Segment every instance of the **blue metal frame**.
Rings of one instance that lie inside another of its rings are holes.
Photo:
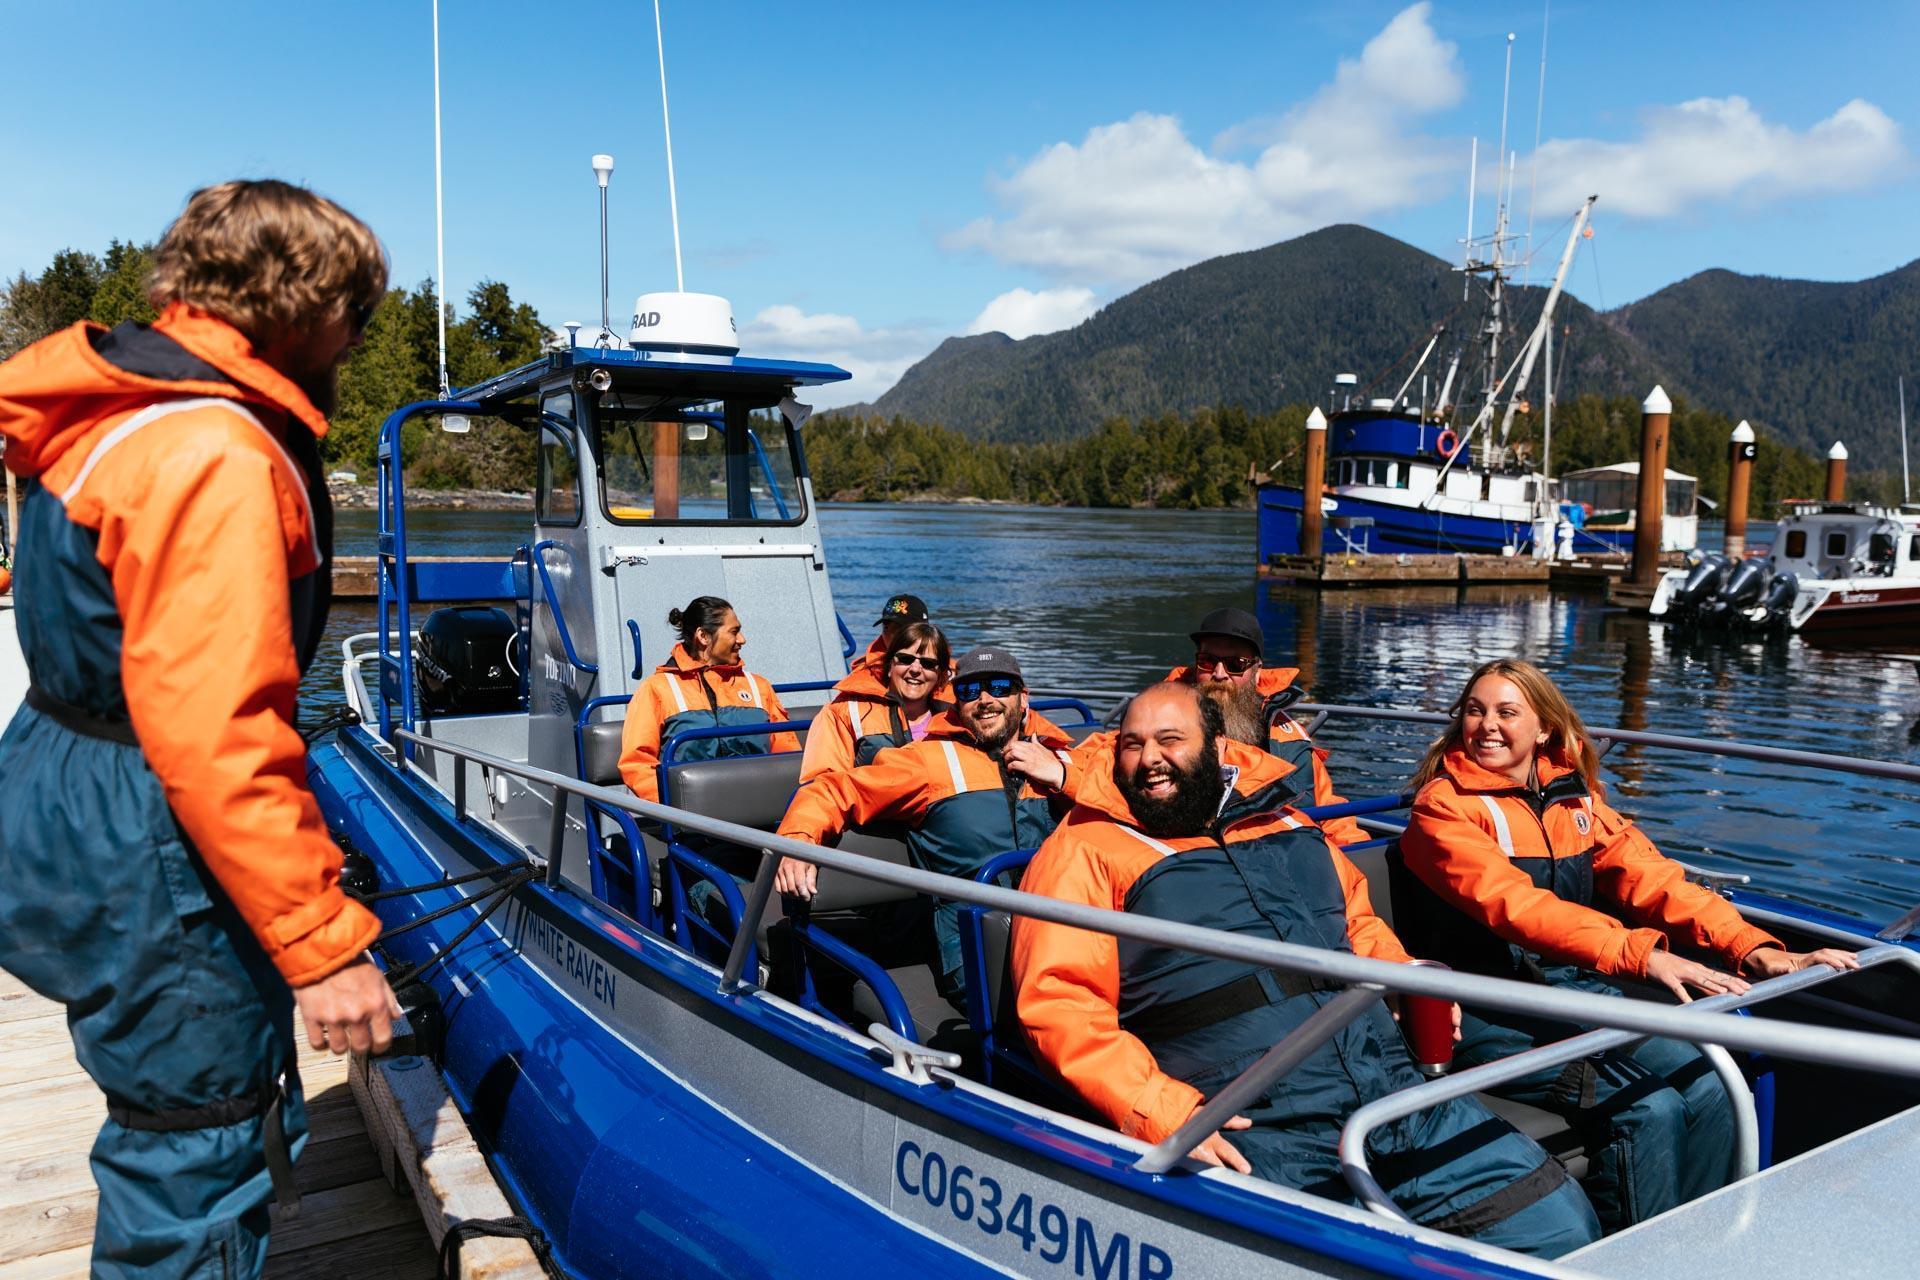
[[[665,923],[653,901],[653,885],[646,858],[644,843],[633,814],[583,797],[584,815],[588,839],[590,885],[594,896],[665,936]],[[605,706],[629,703],[632,696],[628,694],[598,696],[585,702],[577,715],[574,729],[577,777],[586,778],[584,739],[585,729],[594,722],[594,712]],[[628,883],[617,887],[608,880],[608,850],[599,823],[603,817],[613,822],[629,850],[626,865],[619,867],[618,877]]]
[[[395,723],[389,680],[393,682],[400,706],[399,726],[412,731],[419,715],[412,657],[412,601],[429,598],[417,592],[422,583],[409,573],[401,432],[408,419],[433,413],[485,414],[485,407],[472,399],[418,401],[391,412],[381,426],[377,450],[377,522],[376,593],[379,638],[377,691],[381,736],[391,741]],[[393,642],[391,610],[397,607],[399,639],[397,652]],[[400,745],[406,759],[414,755],[412,744]]]
[[[800,984],[798,1001],[804,1008],[843,1025],[850,1025],[822,1003],[818,997],[811,961],[816,956],[829,960],[867,983],[879,1001],[887,1023],[893,1031],[911,1041],[918,1041],[919,1035],[906,1000],[889,974],[877,962],[830,933],[813,925],[810,919],[788,916],[787,923],[792,937],[801,944]]]
[[[843,642],[843,658],[850,664],[853,656],[858,647],[855,639],[840,614],[836,609],[835,620]]]
[[[634,653],[634,662],[631,674],[631,678],[637,681],[643,677],[644,671],[642,640],[641,634],[637,621],[627,618],[626,623],[632,642]]]
[[[597,675],[599,670],[597,665],[584,662],[578,656],[544,561],[544,552],[550,548],[568,549],[550,539],[546,539],[534,544],[531,550],[531,558],[566,656],[570,664],[580,671]]]
[[[1034,711],[1071,710],[1077,711],[1081,717],[1080,724],[1097,724],[1097,717],[1088,704],[1079,699],[1067,697],[1056,697],[1032,700],[1029,703],[1029,709]]]

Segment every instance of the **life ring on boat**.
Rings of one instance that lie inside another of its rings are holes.
[[[1458,451],[1459,441],[1456,433],[1450,429],[1444,429],[1436,439],[1436,449],[1443,457],[1451,457]]]

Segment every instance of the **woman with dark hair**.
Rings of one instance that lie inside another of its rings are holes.
[[[895,629],[877,663],[864,662],[835,685],[835,697],[810,724],[800,778],[803,782],[820,774],[869,764],[881,749],[923,739],[934,714],[951,704],[937,697],[946,687],[951,664],[950,646],[943,632],[931,622],[917,621]]]
[[[670,610],[667,621],[680,633],[673,655],[635,689],[624,724],[619,768],[624,781],[641,799],[659,799],[657,770],[663,743],[678,733],[695,728],[760,725],[789,719],[769,682],[745,670],[740,661],[745,639],[739,618],[727,600],[712,596],[698,596],[683,609]],[[798,738],[789,730],[771,734],[739,734],[688,742],[679,758],[694,760],[800,750]]]
[[[1396,918],[1410,951],[1462,970],[1620,996],[1620,980],[1654,983],[1685,1003],[1690,993],[1741,993],[1749,986],[1739,973],[1765,979],[1820,963],[1856,968],[1852,954],[1835,948],[1793,954],[1719,896],[1687,880],[1684,868],[1662,855],[1637,827],[1602,800],[1597,753],[1577,714],[1547,676],[1531,663],[1503,658],[1477,668],[1413,779],[1418,790],[1395,876]],[[1565,1115],[1586,1135],[1592,1170],[1586,1187],[1606,1228],[1619,1229],[1723,1185],[1729,1172],[1733,1127],[1728,1099],[1698,1048],[1671,1040],[1650,1039],[1631,1049],[1612,1051],[1497,1089],[1499,1094]],[[1578,1033],[1580,1027],[1469,1009],[1455,1062],[1472,1066]],[[1721,959],[1727,972],[1673,952],[1673,945]]]

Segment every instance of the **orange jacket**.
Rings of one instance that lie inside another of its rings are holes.
[[[341,859],[305,780],[305,745],[293,727],[299,672],[289,597],[290,582],[325,569],[305,478],[277,432],[326,434],[326,419],[289,379],[261,359],[241,332],[211,316],[176,303],[151,326],[221,376],[167,382],[121,370],[93,349],[100,327],[80,323],[31,346],[0,369],[0,432],[7,436],[6,466],[60,498],[68,521],[91,532],[118,611],[121,683],[131,724],[176,820],[282,975],[294,986],[314,982],[357,958],[381,931],[376,916],[344,895],[337,883]]]
[[[802,783],[824,772],[849,770],[856,767],[858,743],[863,736],[891,732],[892,695],[888,685],[881,677],[879,668],[865,660],[834,686],[835,696],[809,723],[800,776]]]
[[[668,662],[662,664],[634,690],[623,726],[619,772],[630,789],[642,799],[659,800],[657,769],[670,722],[688,716],[688,720],[672,729],[712,726],[724,713],[764,712],[764,723],[780,723],[790,718],[769,682],[737,665],[715,666],[698,663],[677,643]],[[761,736],[768,752],[798,751],[801,743],[792,730]]]
[[[1111,936],[1022,917],[1013,922],[1012,944],[1019,1017],[1038,1056],[1121,1132],[1154,1143],[1174,1132],[1202,1102],[1200,1091],[1160,1070],[1148,1046],[1119,1025],[1120,976],[1117,943]],[[1125,829],[1138,829],[1125,798],[1111,779],[1112,746],[1087,764],[1074,809],[1036,854],[1021,883],[1023,891],[1119,911],[1136,879],[1164,855]],[[1373,912],[1365,876],[1330,841],[1327,846],[1345,896],[1348,941],[1358,956],[1401,962],[1411,959],[1390,928]],[[1292,772],[1285,763],[1245,743],[1222,741],[1221,763],[1239,768],[1235,791],[1248,795]],[[1224,832],[1230,844],[1253,840],[1284,826],[1312,825],[1290,808],[1243,819]],[[1211,836],[1160,841],[1178,852],[1212,846]]]
[[[1305,727],[1282,711],[1277,711],[1269,723],[1269,750],[1278,755],[1290,743],[1308,743],[1313,759],[1312,805],[1318,807],[1346,803],[1345,799],[1335,792],[1325,762],[1329,752],[1312,744]],[[1261,667],[1256,676],[1256,689],[1263,699],[1270,699],[1292,688],[1299,671],[1294,668]],[[1359,826],[1355,818],[1348,816],[1329,820],[1319,825],[1332,842],[1342,846],[1365,842],[1374,838]],[[1181,666],[1171,670],[1166,678],[1169,682],[1197,683],[1197,674],[1191,666]]]
[[[1770,934],[1744,921],[1730,902],[1686,879],[1683,867],[1662,855],[1637,827],[1595,795],[1550,802],[1538,816],[1521,788],[1508,777],[1481,768],[1457,746],[1446,754],[1443,772],[1420,790],[1400,846],[1407,867],[1439,896],[1506,941],[1556,961],[1575,964],[1608,976],[1643,977],[1650,952],[1675,940],[1717,954],[1736,967],[1757,947],[1781,945]],[[1631,925],[1601,910],[1570,901],[1537,884],[1514,860],[1571,858],[1591,854],[1594,896],[1637,923]],[[1540,786],[1575,772],[1570,757],[1542,754],[1535,758]]]
[[[975,745],[970,733],[949,710],[935,715],[924,740],[882,751],[871,764],[819,776],[796,792],[777,833],[818,845],[834,839],[849,828],[890,821],[914,825],[934,805],[964,792],[1003,790],[998,763]],[[1024,733],[1065,759],[1072,740],[1042,714],[1029,712]],[[1021,798],[1046,798],[1046,794],[1029,786],[1022,789]]]

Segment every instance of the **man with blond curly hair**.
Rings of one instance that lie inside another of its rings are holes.
[[[317,450],[335,400],[335,376],[386,289],[386,258],[372,231],[334,203],[286,182],[228,182],[196,192],[157,250],[149,295],[160,313],[153,325],[73,325],[0,364],[0,425],[7,467],[26,482],[15,601],[31,687],[0,743],[0,965],[66,1008],[77,1058],[106,1096],[108,1113],[91,1154],[99,1201],[92,1262],[94,1276],[258,1276],[265,1260],[270,1190],[292,1201],[291,1163],[307,1133],[291,1023],[296,1005],[315,1048],[381,1050],[389,1043],[394,996],[366,953],[381,925],[338,887],[341,860],[305,781],[305,747],[293,725],[297,684],[321,637],[329,602],[332,513]]]

